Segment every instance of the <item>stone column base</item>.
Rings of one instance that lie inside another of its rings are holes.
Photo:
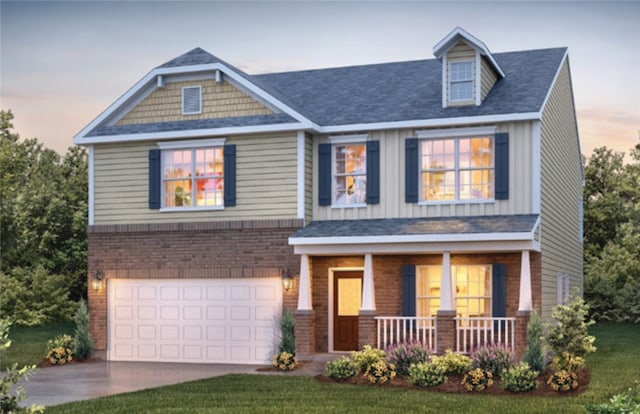
[[[369,345],[375,348],[377,345],[377,330],[375,317],[377,313],[375,310],[363,310],[359,312],[358,327],[359,338],[358,339],[358,345],[359,349],[362,349],[364,345]]]
[[[299,361],[309,361],[315,353],[315,310],[297,310],[295,313],[295,338],[296,356]]]

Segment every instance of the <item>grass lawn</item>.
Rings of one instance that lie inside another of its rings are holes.
[[[2,357],[0,361],[0,368],[3,369],[17,362],[20,367],[26,365],[38,365],[44,357],[47,350],[47,341],[61,334],[73,334],[75,328],[73,322],[68,322],[64,323],[56,323],[38,327],[23,327],[13,326],[10,330],[9,337],[12,341],[11,346]]]
[[[255,375],[231,375],[103,398],[46,408],[48,414],[65,413],[269,413],[510,413],[584,413],[584,405],[589,402],[596,403],[604,402],[613,394],[632,386],[640,376],[640,325],[594,325],[592,332],[597,338],[596,344],[598,351],[587,359],[592,375],[589,390],[578,396],[545,398],[522,395],[506,396],[442,394],[423,390],[389,388],[374,386],[321,383],[310,377]]]

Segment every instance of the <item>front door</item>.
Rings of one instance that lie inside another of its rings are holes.
[[[363,271],[338,271],[334,273],[334,348],[335,351],[352,351],[358,349],[358,317],[361,306]]]

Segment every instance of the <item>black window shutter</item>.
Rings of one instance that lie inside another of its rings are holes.
[[[153,149],[149,151],[148,157],[149,163],[149,196],[148,203],[149,209],[161,209],[161,149]]]
[[[367,174],[366,197],[366,204],[378,204],[380,199],[379,188],[380,173],[379,168],[379,141],[368,141],[366,145],[366,164]]]
[[[495,200],[505,200],[509,199],[509,133],[495,133]]]
[[[416,316],[416,265],[403,265],[401,270],[402,280],[402,316]]]
[[[419,168],[418,170],[419,161],[418,140],[417,138],[407,138],[405,141],[405,202],[410,203],[418,203],[418,198]]]
[[[506,264],[493,264],[492,277],[492,317],[506,317]],[[495,330],[498,326],[498,323],[495,323]],[[502,324],[502,328],[504,329],[504,324]]]
[[[236,206],[236,145],[224,145],[224,206],[229,207]]]
[[[318,200],[320,206],[327,206],[331,205],[332,198],[331,195],[331,152],[332,148],[331,144],[319,144],[318,161]]]

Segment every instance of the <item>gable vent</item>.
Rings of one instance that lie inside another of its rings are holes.
[[[182,111],[183,115],[196,114],[200,114],[202,111],[201,86],[196,86],[192,87],[182,87]]]

